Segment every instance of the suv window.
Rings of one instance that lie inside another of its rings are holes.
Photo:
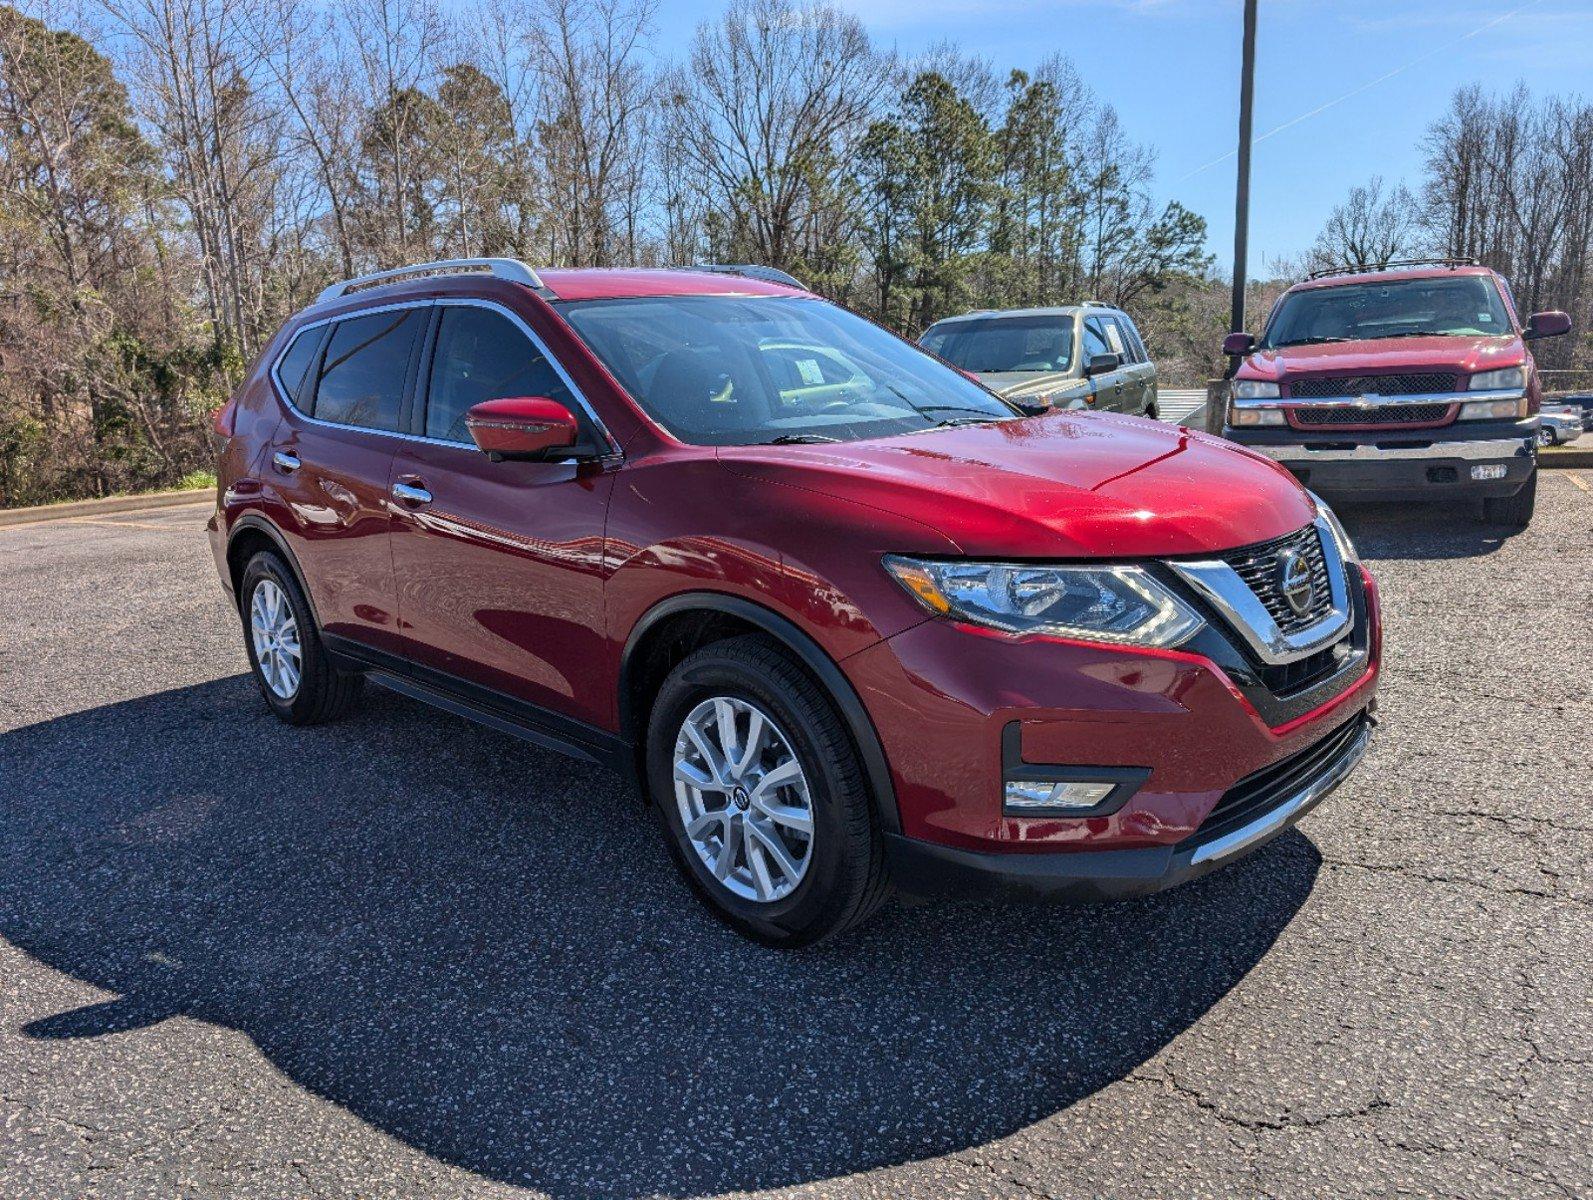
[[[559,302],[557,309],[641,407],[679,439],[704,445],[744,445],[777,441],[839,441],[898,435],[955,423],[1006,420],[1018,416],[1016,409],[909,343],[836,305],[809,298],[691,295]],[[843,382],[825,382],[825,367],[802,348],[823,348],[829,367],[846,374]],[[797,349],[794,357],[786,357],[781,347]]]
[[[963,318],[934,325],[924,334],[921,343],[925,348],[964,370],[987,373],[1067,371],[1071,366],[1073,350],[1072,316],[1063,315],[1010,316],[995,314],[989,317]]]
[[[319,327],[302,331],[296,336],[277,362],[277,379],[295,406],[302,407],[301,400],[306,373],[322,340],[325,330]]]
[[[555,399],[575,413],[580,411],[563,380],[540,349],[507,316],[487,308],[453,305],[442,308],[429,382],[424,432],[427,437],[470,444],[472,440],[464,420],[469,408],[483,401],[506,397],[533,396]]]
[[[408,370],[415,344],[430,311],[424,307],[410,307],[347,319],[337,324],[328,343],[311,414],[319,420],[389,431],[398,431]]]
[[[1091,316],[1084,321],[1084,349],[1086,362],[1097,355],[1121,352],[1112,347],[1108,342],[1105,330],[1099,317]]]
[[[1126,349],[1125,361],[1140,363],[1149,361],[1144,344],[1135,326],[1126,314],[1120,312],[1113,315],[1111,319],[1120,330]]]

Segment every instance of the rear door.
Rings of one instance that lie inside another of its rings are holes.
[[[1113,346],[1122,345],[1123,402],[1124,411],[1137,414],[1147,412],[1154,407],[1156,396],[1155,371],[1137,331],[1127,316],[1121,312],[1108,315],[1104,318],[1108,340]]]
[[[301,569],[323,633],[388,650],[399,645],[390,541],[393,520],[389,498],[390,473],[429,311],[429,302],[359,312],[309,328],[293,342],[277,365],[276,380],[290,401],[262,465],[267,485],[288,511],[282,527]],[[308,336],[316,339],[307,354],[300,342]],[[284,381],[280,373],[285,367],[297,378]]]
[[[393,467],[396,521],[392,547],[408,656],[418,667],[447,676],[432,681],[456,690],[487,689],[473,699],[499,705],[505,696],[591,725],[610,722],[615,683],[603,638],[604,520],[619,458],[595,463],[492,461],[476,448],[464,424],[468,408],[487,399],[536,395],[560,401],[583,421],[583,441],[612,446],[574,386],[521,316],[489,301],[439,300],[426,370],[418,387],[415,435],[403,440]]]

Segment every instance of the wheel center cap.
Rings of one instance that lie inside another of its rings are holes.
[[[731,794],[731,800],[738,809],[745,811],[750,807],[750,795],[744,786],[737,784]]]

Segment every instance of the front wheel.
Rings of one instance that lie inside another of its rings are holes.
[[[1545,425],[1539,428],[1537,436],[1538,444],[1542,447],[1549,447],[1557,444],[1557,437],[1553,428]]]
[[[361,676],[336,670],[323,646],[308,603],[293,572],[279,555],[263,550],[252,557],[243,571],[240,588],[240,609],[250,663],[263,696],[275,714],[287,724],[304,725],[319,723],[342,715],[357,697],[362,681]]]
[[[1487,524],[1523,529],[1529,524],[1534,515],[1538,473],[1535,469],[1527,483],[1512,496],[1487,498],[1483,502],[1483,518]]]
[[[825,691],[771,639],[754,635],[713,643],[688,656],[666,678],[651,709],[646,750],[648,784],[676,864],[716,915],[744,934],[766,944],[785,947],[808,945],[841,932],[870,916],[887,894],[883,849],[859,756]]]

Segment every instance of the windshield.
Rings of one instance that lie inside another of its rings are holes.
[[[1389,282],[1338,285],[1295,292],[1285,295],[1268,325],[1261,348],[1418,335],[1465,335],[1504,336],[1511,332],[1508,314],[1492,278],[1472,275]]]
[[[560,303],[561,314],[640,405],[680,440],[703,445],[742,445],[788,441],[845,441],[918,431],[944,425],[1009,419],[1019,414],[1012,407],[910,344],[842,308],[818,299],[777,297],[665,296]]]
[[[921,341],[925,348],[963,369],[979,373],[1030,373],[1063,372],[1070,369],[1073,357],[1073,318],[1063,315],[1017,317],[995,315],[988,317],[941,322],[926,332]]]

